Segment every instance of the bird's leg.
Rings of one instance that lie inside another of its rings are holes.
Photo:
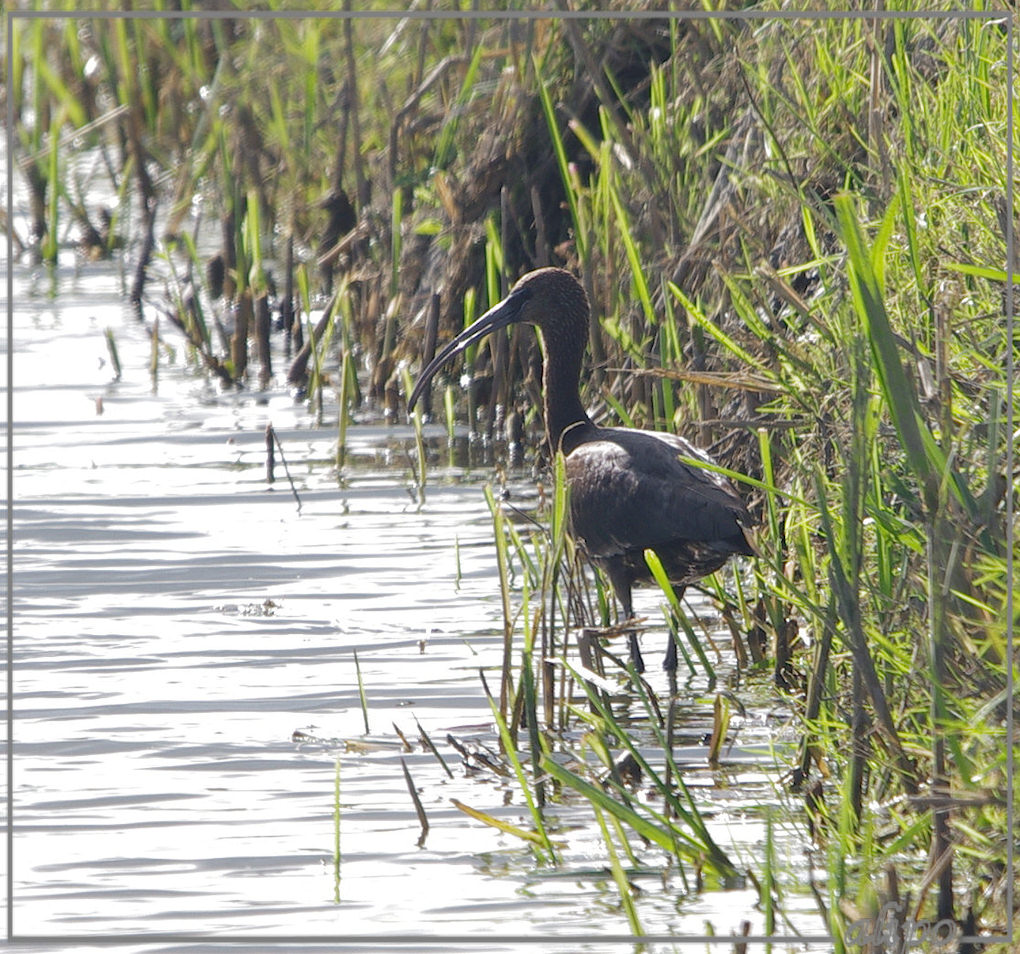
[[[603,564],[622,610],[621,621],[625,624],[633,619],[632,598],[632,582],[627,570],[620,564],[608,563]],[[646,670],[641,653],[636,629],[631,629],[628,633],[630,657],[637,673],[641,674]]]
[[[676,620],[674,630],[670,632],[663,667],[668,673],[675,674],[677,667],[677,644],[676,642],[679,637],[679,620]],[[674,585],[673,588],[676,598],[678,607],[679,606],[685,591],[685,586],[681,585]]]
[[[642,657],[638,640],[638,635],[636,630],[631,630],[628,635],[629,639],[630,656],[636,671],[639,675],[645,672],[645,665]]]
[[[626,580],[620,585],[614,584],[623,612],[623,620],[628,621],[633,619],[631,584]],[[637,673],[642,674],[645,670],[645,665],[641,654],[637,630],[632,628],[628,633],[630,657]]]
[[[668,639],[667,648],[663,664],[663,669],[668,672],[675,674],[677,667],[677,655],[676,638],[678,637],[671,632]]]

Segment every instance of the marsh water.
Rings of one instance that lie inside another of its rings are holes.
[[[70,253],[57,270],[18,268],[14,277],[14,626],[13,923],[16,937],[51,936],[53,950],[90,949],[90,939],[173,949],[248,937],[253,949],[310,938],[395,949],[515,950],[517,938],[591,951],[627,948],[629,930],[591,812],[565,803],[555,809],[565,862],[556,868],[538,866],[523,842],[462,815],[451,798],[527,828],[527,809],[516,785],[494,773],[469,770],[447,739],[495,749],[498,744],[478,672],[499,670],[502,620],[490,515],[482,492],[494,469],[449,461],[439,430],[424,503],[413,490],[414,434],[405,425],[363,421],[352,427],[341,480],[334,465],[336,427],[319,426],[287,390],[224,392],[185,364],[183,343],[166,327],[158,381],[149,376],[150,332],[123,306],[122,280],[113,264],[82,264]],[[723,848],[750,863],[762,855],[765,809],[782,796],[771,749],[785,732],[783,704],[760,687],[747,697],[722,768],[709,770],[699,739],[710,723],[712,695],[692,684],[684,701],[686,746],[676,752]],[[635,879],[642,928],[651,935],[697,936],[763,929],[754,886],[701,894],[690,891],[648,849]],[[798,932],[824,935],[807,893],[786,899]],[[276,482],[266,482],[266,424],[275,427],[300,501],[293,494],[277,450]],[[535,491],[529,472],[510,474],[510,499],[524,508]],[[419,793],[431,828],[423,840],[401,762]],[[419,743],[419,726],[435,741],[453,775]],[[122,372],[116,381],[106,330],[113,332]],[[828,943],[797,943],[775,949],[828,951]],[[657,630],[645,636],[651,659],[664,635]],[[642,594],[642,609],[658,615],[655,594]],[[657,691],[666,692],[663,674],[649,670]],[[796,866],[803,845],[782,849]]]

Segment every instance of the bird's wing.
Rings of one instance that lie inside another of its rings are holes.
[[[741,499],[729,481],[714,472],[681,462],[680,457],[694,457],[710,462],[709,457],[684,440],[673,435],[626,429],[603,429],[604,438],[580,445],[565,460],[571,499],[572,530],[593,557],[609,557],[637,548],[654,547],[684,541],[714,543],[730,542],[739,549],[744,538],[743,527],[752,525],[751,519]]]

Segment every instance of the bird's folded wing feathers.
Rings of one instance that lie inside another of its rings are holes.
[[[597,441],[580,446],[567,458],[566,469],[570,492],[573,530],[593,556],[608,556],[636,548],[654,547],[685,540],[710,542],[740,539],[751,520],[740,498],[728,481],[714,472],[681,462],[680,456],[703,457],[693,446],[665,434],[666,441],[651,432],[615,432],[611,441]]]

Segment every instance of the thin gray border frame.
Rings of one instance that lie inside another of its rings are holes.
[[[1013,116],[1015,64],[1014,57],[1014,14],[1008,10],[912,11],[790,10],[662,11],[484,10],[458,11],[254,11],[232,10],[194,11],[6,11],[6,90],[13,86],[12,23],[17,20],[209,19],[497,20],[716,20],[938,20],[963,19],[1006,23],[1007,94],[1006,99],[1006,247],[1007,433],[1006,464],[1007,584],[1006,605],[1007,627],[1006,735],[1008,860],[1005,910],[1013,911],[1015,884],[1014,839],[1014,777],[1013,662],[1014,658],[1013,591],[1013,495],[1010,491],[1014,460],[1014,276],[1015,272]],[[232,935],[179,933],[125,934],[17,935],[14,929],[14,568],[13,424],[14,364],[13,292],[14,286],[13,224],[14,98],[8,95],[5,121],[7,166],[6,301],[6,563],[6,824],[6,941],[28,945],[71,943],[117,946],[129,944],[324,945],[340,943],[379,946],[398,944],[475,946],[497,943],[565,945],[586,942],[600,944],[729,944],[832,943],[832,935],[574,935],[565,936],[469,935]],[[1012,919],[1010,936],[964,936],[959,941],[987,944],[1014,942]]]

